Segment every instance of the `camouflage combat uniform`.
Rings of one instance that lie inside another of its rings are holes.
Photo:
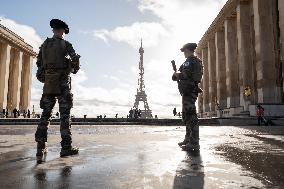
[[[179,143],[180,146],[188,144],[199,146],[199,129],[198,120],[197,116],[195,103],[197,99],[199,90],[198,85],[201,79],[202,75],[202,64],[201,60],[194,56],[191,56],[186,59],[186,61],[180,66],[179,71],[181,72],[178,84],[179,86],[179,90],[182,96],[182,117],[184,122],[186,126],[186,133],[185,138],[183,142]]]
[[[71,128],[70,111],[73,105],[73,95],[71,92],[71,80],[70,75],[71,71],[72,71],[68,62],[66,56],[68,56],[72,59],[78,56],[70,43],[64,39],[58,38],[54,36],[53,38],[47,38],[42,45],[39,52],[37,59],[37,63],[38,68],[37,77],[40,81],[44,83],[43,92],[42,97],[40,101],[40,107],[43,111],[35,135],[35,140],[38,144],[45,144],[47,141],[47,132],[50,121],[51,115],[57,99],[59,104],[60,120],[60,131],[62,140],[61,142],[62,150],[67,149],[67,150],[72,148],[71,144],[72,142],[71,132]],[[45,146],[38,146],[38,148],[44,148]]]

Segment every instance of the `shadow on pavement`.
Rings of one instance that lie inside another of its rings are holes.
[[[185,158],[182,160],[178,166],[174,180],[174,184],[173,189],[191,189],[189,188],[196,189],[202,189],[204,185],[204,168],[202,158],[200,154],[200,152],[186,152]]]

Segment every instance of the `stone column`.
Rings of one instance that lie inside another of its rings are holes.
[[[266,1],[268,0],[253,0],[254,21],[255,37],[256,66],[257,68],[257,84],[258,98],[258,102],[263,103],[281,103],[280,87],[276,83],[277,78],[276,69],[276,63],[275,44],[273,27],[273,19],[272,12],[274,0]]]
[[[282,78],[284,78],[284,1],[282,0],[278,0],[278,4],[279,18],[280,37],[280,50],[281,48],[280,57],[282,65]],[[283,79],[282,90],[284,90],[284,81]],[[284,91],[282,91],[282,96],[284,92]],[[283,102],[284,98],[283,100],[282,98],[282,104]]]
[[[15,49],[11,49],[13,50],[13,53],[11,54],[10,65],[9,85],[8,92],[8,109],[11,111],[15,108],[19,109],[20,95],[21,80],[22,64],[22,59],[23,53]]]
[[[248,105],[254,103],[254,93],[249,97],[245,97],[244,95],[244,91],[245,87],[249,87],[253,92],[254,90],[254,72],[255,68],[253,65],[253,59],[252,54],[253,56],[252,36],[251,15],[251,10],[250,1],[246,1],[242,0],[243,1],[239,1],[239,5],[237,7],[237,27],[238,49],[239,71],[240,93],[240,105],[244,107],[244,111],[248,111]]]
[[[226,19],[224,23],[225,31],[225,39],[226,69],[226,75],[227,97],[227,107],[230,108],[235,108],[240,106],[240,97],[239,76],[239,70],[237,52],[237,38],[236,23],[236,19],[235,17],[231,17],[227,19]]]
[[[227,106],[227,99],[226,88],[226,70],[225,51],[225,37],[224,30],[220,30],[215,33],[215,37],[216,53],[216,68],[217,88],[217,102],[219,103],[219,107],[222,109],[226,108]]]
[[[198,98],[198,111],[199,113],[203,113],[204,112],[203,105],[203,93],[199,93]],[[200,85],[202,89],[203,83],[203,82],[202,80],[200,84]]]
[[[203,104],[203,108],[204,112],[208,112],[210,111],[209,104],[209,80],[208,63],[208,48],[203,48],[202,51],[202,60],[204,68],[203,73]]]
[[[22,69],[21,89],[20,92],[20,110],[23,111],[28,109],[30,100],[31,92],[31,87],[32,69],[32,63],[33,59],[31,56],[25,55],[24,54]]]
[[[217,97],[217,91],[216,74],[216,52],[215,43],[215,39],[213,38],[208,41],[208,62],[209,80],[209,103],[211,113],[216,111],[216,102],[215,104]]]
[[[2,111],[2,109],[6,109],[7,103],[8,84],[9,72],[10,58],[10,54],[11,46],[7,44],[3,43],[0,43],[0,111]]]

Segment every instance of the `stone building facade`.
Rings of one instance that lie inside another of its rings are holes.
[[[264,106],[266,115],[277,116],[284,116],[284,94],[283,92],[284,84],[283,80],[284,76],[284,0],[228,0],[209,28],[203,36],[198,45],[197,54],[202,60],[204,65],[204,74],[201,86],[204,92],[199,96],[198,103],[199,112],[201,117],[220,116],[249,115],[255,115],[255,108],[258,103]]]
[[[2,25],[0,25],[0,110],[7,109],[11,112],[15,108],[21,111],[26,111],[29,107],[31,92],[31,87],[32,65],[33,59],[36,55],[32,47],[28,44],[19,36]]]

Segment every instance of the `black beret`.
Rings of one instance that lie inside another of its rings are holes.
[[[183,53],[185,49],[187,49],[193,51],[197,48],[197,44],[195,43],[188,43],[186,44],[180,49]]]
[[[50,24],[51,28],[56,29],[63,29],[65,30],[65,34],[68,34],[69,32],[69,28],[67,24],[65,22],[58,19],[52,19],[50,22]]]

